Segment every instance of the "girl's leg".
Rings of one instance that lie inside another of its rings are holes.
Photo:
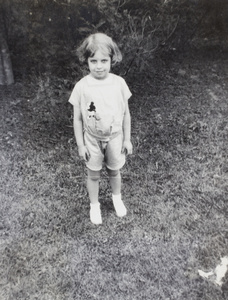
[[[97,224],[101,224],[102,222],[100,207],[100,204],[98,200],[99,189],[100,171],[93,171],[89,169],[88,170],[87,185],[87,189],[89,194],[90,202],[90,219],[92,223]]]
[[[119,195],[121,192],[121,175],[119,170],[111,170],[107,168],[107,170],[109,177],[111,187],[112,191],[112,194],[115,195]]]
[[[93,204],[98,203],[99,184],[100,176],[100,171],[93,171],[89,169],[88,170],[87,185],[87,189],[89,194],[90,202]]]
[[[109,177],[111,187],[112,191],[112,196],[114,207],[118,216],[121,217],[125,216],[127,212],[126,208],[121,198],[121,178],[120,171],[118,170],[111,170],[107,168],[107,170]]]

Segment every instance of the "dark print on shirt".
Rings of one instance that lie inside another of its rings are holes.
[[[91,112],[96,112],[96,108],[94,104],[94,102],[91,102],[89,105],[88,111]]]

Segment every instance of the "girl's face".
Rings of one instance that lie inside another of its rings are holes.
[[[104,53],[99,50],[97,50],[94,55],[93,57],[89,57],[88,60],[88,64],[91,76],[97,79],[101,80],[107,78],[111,68],[111,59],[109,55]]]

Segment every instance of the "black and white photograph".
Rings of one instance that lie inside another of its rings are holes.
[[[228,300],[228,0],[0,0],[0,257],[0,300]]]

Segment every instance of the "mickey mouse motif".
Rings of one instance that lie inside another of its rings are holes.
[[[88,114],[88,118],[90,118],[94,117],[97,121],[101,119],[100,118],[98,114],[96,112],[96,108],[94,104],[94,102],[92,102],[88,104],[87,107],[88,107],[87,109],[89,113]]]
[[[89,105],[88,111],[92,112],[96,112],[96,108],[94,104],[94,102],[91,102]]]

